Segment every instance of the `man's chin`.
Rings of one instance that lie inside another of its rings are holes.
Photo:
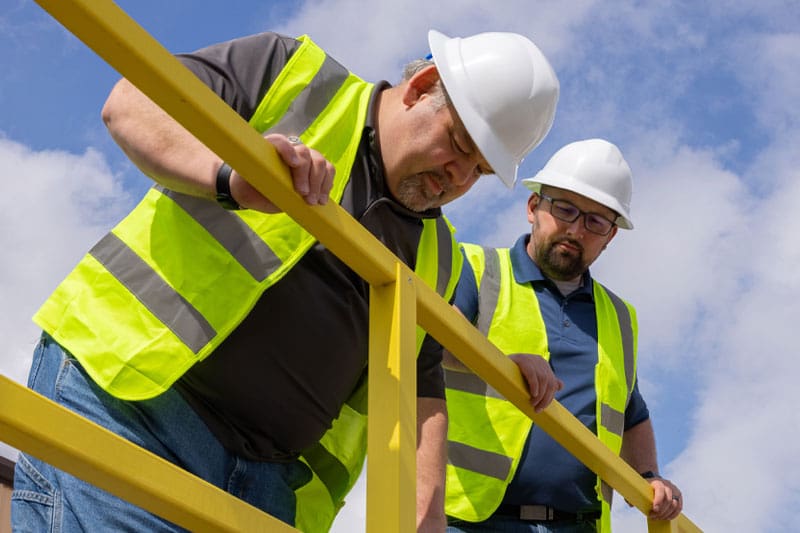
[[[441,205],[441,198],[430,198],[426,195],[421,193],[406,196],[398,199],[401,204],[408,209],[417,212],[423,212],[433,208],[440,207]]]

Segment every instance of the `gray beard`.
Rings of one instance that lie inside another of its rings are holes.
[[[424,188],[422,184],[422,177],[418,175],[414,175],[405,178],[398,184],[396,198],[400,203],[410,210],[418,212],[422,212],[437,206],[436,199],[431,199],[426,196]]]

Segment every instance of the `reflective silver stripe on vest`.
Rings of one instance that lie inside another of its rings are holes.
[[[443,297],[445,296],[452,272],[452,258],[453,252],[452,245],[453,243],[450,231],[446,221],[441,216],[436,219],[436,226],[438,250],[438,269],[436,290],[439,295]]]
[[[484,336],[488,336],[489,329],[498,303],[500,287],[500,266],[498,254],[495,248],[483,248],[485,266],[484,271],[479,288],[479,296],[478,315],[476,325],[479,330]]]
[[[307,129],[322,112],[348,77],[350,72],[337,62],[326,55],[324,62],[311,81],[292,102],[287,111],[277,124],[270,128],[267,132],[277,132],[289,135],[299,135]]]
[[[477,375],[470,372],[461,372],[448,369],[444,369],[446,387],[455,390],[492,398],[506,399],[502,395]]]
[[[271,249],[252,229],[233,213],[222,208],[214,202],[166,189],[158,184],[154,187],[173,200],[221,244],[254,279],[261,282],[281,266],[282,262]]]
[[[611,505],[613,497],[613,490],[611,486],[606,482],[601,480],[601,490],[602,496],[605,502]]]
[[[453,441],[448,441],[448,462],[454,466],[468,470],[504,481],[508,478],[512,464],[512,459],[506,456],[483,450],[461,443]]]
[[[217,334],[214,329],[196,308],[164,281],[155,271],[118,237],[112,233],[108,233],[88,252],[98,261],[121,283],[154,315],[178,337],[193,353],[197,353]]]
[[[601,424],[610,432],[621,437],[624,431],[624,413],[617,410],[607,404],[603,403],[601,406]]]
[[[345,496],[350,475],[346,467],[320,443],[316,443],[303,452],[302,456],[308,463],[311,468],[325,486],[335,501]]]
[[[632,324],[630,312],[624,301],[607,288],[603,287],[608,295],[615,309],[617,315],[620,328],[623,348],[626,379],[628,396],[629,401],[632,391],[635,374],[634,343]]]
[[[483,247],[485,266],[478,293],[479,305],[476,328],[487,337],[488,332],[499,297],[500,275],[499,257],[495,249]],[[445,378],[446,386],[451,389],[488,397],[505,399],[502,395],[477,375],[470,372],[461,372],[445,369]]]

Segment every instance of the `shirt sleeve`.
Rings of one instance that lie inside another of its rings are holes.
[[[455,295],[454,304],[471,323],[475,323],[478,313],[478,288],[474,273],[471,266],[462,248],[462,254],[464,257],[461,274],[456,288]]]
[[[429,335],[425,335],[419,357],[417,359],[417,396],[445,399],[444,375],[441,365],[443,348],[441,344]]]
[[[625,412],[625,430],[629,429],[648,419],[649,419],[649,411],[644,399],[639,391],[637,378],[631,397]]]
[[[300,44],[296,39],[270,32],[266,32],[212,45],[188,54],[177,54],[178,59],[240,115],[247,120],[252,116],[261,100],[288,60]]]

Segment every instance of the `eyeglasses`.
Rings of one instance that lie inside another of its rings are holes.
[[[567,200],[555,199],[539,192],[539,196],[544,200],[549,201],[551,205],[550,212],[554,217],[562,221],[572,223],[582,215],[584,216],[584,225],[587,230],[598,235],[604,236],[609,234],[616,224],[599,213],[587,212],[581,210]]]

